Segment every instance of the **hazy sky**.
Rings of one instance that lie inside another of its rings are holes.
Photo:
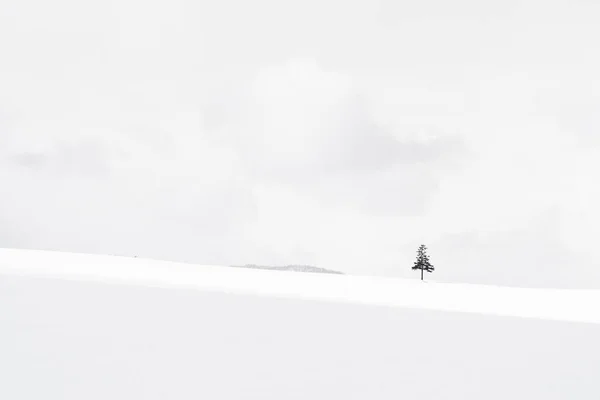
[[[600,288],[600,130],[600,3],[592,0],[537,1],[347,0],[270,1],[112,0],[91,3],[72,0],[3,0],[0,4],[0,247],[20,247],[130,255],[217,264],[278,264],[303,263],[359,274],[408,276],[419,244],[426,243],[439,280],[516,285]]]

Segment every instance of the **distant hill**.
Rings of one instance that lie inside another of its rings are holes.
[[[303,265],[272,266],[264,266],[251,264],[247,264],[242,266],[231,266],[237,268],[243,268],[262,269],[266,270],[287,271],[317,273],[340,274],[344,274],[342,272],[331,270],[326,269],[313,266]]]

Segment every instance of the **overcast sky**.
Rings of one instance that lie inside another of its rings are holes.
[[[80,1],[4,0],[0,2],[0,247],[19,247],[127,255],[214,264],[309,264],[356,274],[416,276],[410,269],[419,244],[427,243],[436,272],[432,279],[509,285],[600,288],[600,51],[600,3],[594,0],[454,1],[356,0],[252,1],[132,0]]]

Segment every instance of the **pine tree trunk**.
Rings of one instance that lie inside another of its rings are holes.
[[[423,272],[424,272],[422,267],[421,270],[421,279],[423,282]]]

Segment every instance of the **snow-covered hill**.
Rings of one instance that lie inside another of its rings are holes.
[[[126,258],[0,249],[0,399],[256,399],[267,400],[296,399],[327,400],[338,399],[485,400],[504,399],[600,399],[600,292],[506,288],[417,282],[406,280],[200,266]]]

